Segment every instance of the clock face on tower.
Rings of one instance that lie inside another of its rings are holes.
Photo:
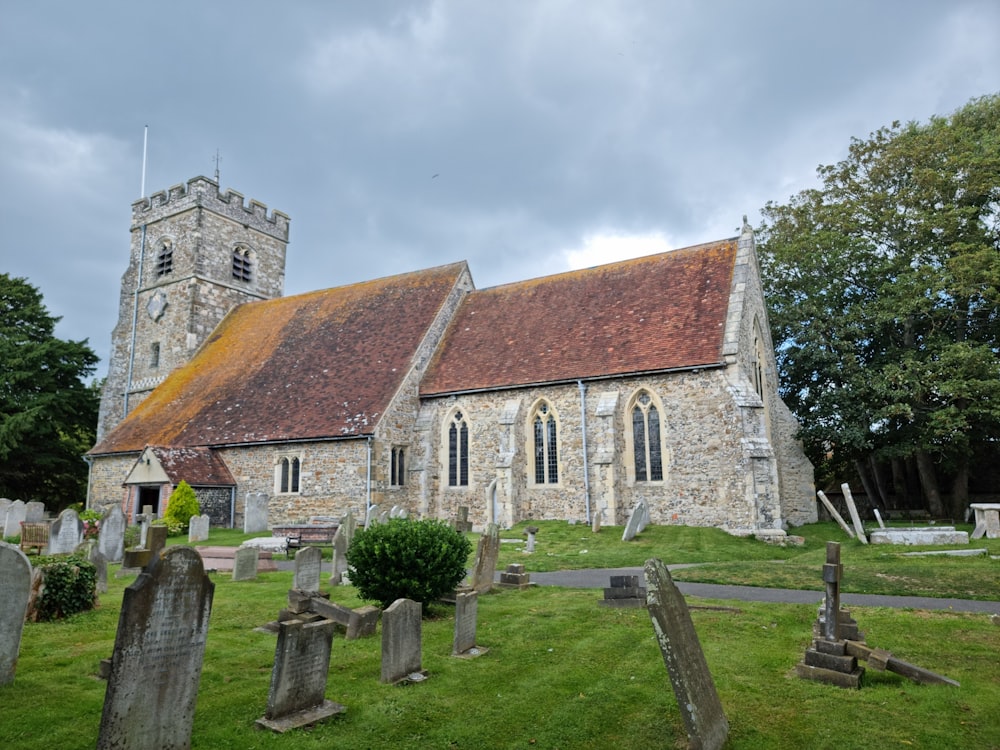
[[[146,306],[147,312],[152,320],[157,321],[162,317],[168,304],[166,294],[162,291],[157,291],[150,299]]]

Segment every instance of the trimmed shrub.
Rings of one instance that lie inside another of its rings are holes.
[[[74,614],[92,609],[96,601],[96,567],[87,559],[74,555],[58,555],[44,557],[36,561],[35,566],[41,573],[43,580],[41,593],[34,605],[34,613],[32,619],[39,621],[62,619]]]
[[[366,529],[357,531],[347,553],[347,561],[352,568],[350,579],[363,599],[378,602],[384,609],[401,597],[421,602],[425,611],[429,604],[456,588],[466,575],[466,563],[472,548],[469,540],[446,523],[435,520],[390,519],[385,523],[375,524]]]
[[[200,515],[200,506],[195,492],[186,481],[181,480],[169,497],[166,510],[162,519],[168,527],[170,535],[182,534],[187,531],[191,516]]]

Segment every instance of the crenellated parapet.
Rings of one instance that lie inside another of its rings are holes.
[[[199,176],[138,200],[132,204],[132,228],[136,229],[188,209],[202,208],[224,216],[287,243],[290,218],[276,209],[269,212],[265,204],[252,199],[247,202],[242,194],[233,190],[220,191],[218,183],[203,176]]]

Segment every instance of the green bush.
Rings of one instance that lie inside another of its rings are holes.
[[[74,555],[45,556],[36,561],[35,567],[40,569],[43,577],[43,587],[41,595],[35,604],[35,614],[34,619],[44,621],[62,619],[74,614],[92,609],[96,601],[96,567],[85,558]]]
[[[200,505],[194,491],[186,481],[181,480],[169,497],[163,520],[168,527],[170,536],[186,532],[191,517],[200,514]]]
[[[367,529],[357,531],[347,554],[347,560],[352,569],[350,579],[363,599],[378,602],[384,609],[401,597],[421,602],[425,610],[429,604],[454,589],[466,576],[466,562],[472,548],[469,540],[446,523],[434,520],[391,519],[385,523],[372,525]]]

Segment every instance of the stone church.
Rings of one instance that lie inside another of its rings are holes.
[[[90,451],[89,508],[119,504],[130,518],[148,504],[161,514],[175,485],[185,479],[217,525],[240,525],[247,493],[266,493],[272,525],[397,506],[413,517],[452,518],[463,505],[476,526],[548,519],[621,525],[639,501],[645,501],[653,523],[720,527],[736,535],[781,536],[787,527],[817,520],[812,468],[795,438],[796,422],[776,392],[776,369],[752,233],[745,223],[741,235],[670,252],[478,290],[464,261],[289,297],[282,296],[289,218],[201,176],[133,203],[129,265],[122,278],[120,312],[101,409],[97,443]]]

